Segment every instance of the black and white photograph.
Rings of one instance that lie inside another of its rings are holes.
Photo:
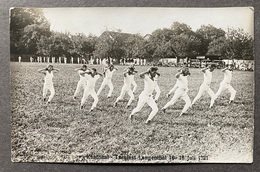
[[[130,7],[38,8],[12,7],[10,11],[10,71],[11,135],[11,162],[87,163],[253,163],[254,118],[254,7],[193,8]]]

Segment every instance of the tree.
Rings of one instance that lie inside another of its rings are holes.
[[[215,39],[209,43],[208,50],[207,54],[210,55],[216,55],[224,57],[227,57],[227,53],[225,52],[227,52],[228,42],[226,37],[220,37],[216,39]]]
[[[52,35],[48,37],[46,36],[41,36],[39,40],[37,42],[36,47],[37,45],[37,50],[36,54],[42,56],[50,56],[51,52],[51,49],[53,45],[53,35]]]
[[[50,55],[53,56],[57,57],[62,56],[66,56],[66,57],[70,56],[70,49],[72,45],[71,36],[72,35],[68,32],[64,33],[57,32],[54,32],[52,37],[52,41]]]
[[[35,51],[35,47],[36,45],[35,38],[33,41],[29,41],[30,37],[31,36],[38,39],[40,38],[39,33],[38,31],[42,30],[44,28],[46,32],[50,31],[49,24],[44,15],[42,9],[32,8],[15,8],[11,10],[10,32],[10,41],[11,53],[27,53],[33,50]],[[29,34],[28,39],[26,39],[26,34]],[[32,30],[36,29],[37,34]]]
[[[187,35],[193,34],[193,32],[191,28],[191,27],[184,23],[176,22],[174,22],[171,27],[171,31],[172,30],[174,35],[180,35],[184,33],[189,34]]]
[[[146,45],[147,51],[151,56],[153,58],[157,58],[157,59],[161,58],[165,58],[174,57],[176,56],[176,50],[175,52],[173,45],[172,47],[171,41],[173,38],[174,33],[173,32],[171,29],[163,28],[165,29],[158,29],[153,32],[148,39],[148,41]]]
[[[37,44],[43,37],[46,38],[50,37],[51,34],[50,29],[50,24],[46,22],[39,24],[32,24],[25,27],[20,38],[19,43],[20,43],[19,46],[20,51],[21,49],[25,50],[22,52],[29,54],[36,54],[37,52]]]
[[[125,40],[123,48],[126,53],[126,57],[131,58],[147,58],[148,55],[145,46],[146,43],[143,37],[139,34],[134,34],[130,36]]]
[[[195,32],[193,31],[192,31],[191,27],[185,24],[177,22],[174,22],[171,28],[172,28],[173,32],[172,38],[170,41],[171,46],[175,51],[177,56],[183,58],[187,57],[190,58],[195,58],[199,53],[199,47],[201,46],[201,42],[199,38]]]
[[[124,43],[126,39],[131,35],[126,33],[121,33],[120,31],[116,32],[110,31],[105,31],[97,40],[95,47],[94,56],[102,59],[105,58],[115,58],[119,60],[122,57],[126,55],[126,53],[123,47],[124,47]]]
[[[95,50],[95,46],[98,38],[96,36],[90,35],[87,37],[84,35],[83,34],[81,39],[82,43],[81,49],[83,56],[92,56]]]
[[[253,37],[246,33],[241,29],[236,30],[234,29],[229,29],[225,37],[221,37],[213,41],[209,44],[209,49],[208,53],[211,54],[221,55],[223,57],[227,59],[235,59],[252,60],[253,58]]]
[[[196,32],[198,38],[200,39],[201,45],[199,48],[199,55],[206,55],[208,51],[208,48],[211,42],[218,39],[222,37],[225,37],[225,31],[223,29],[217,28],[211,25],[202,25]]]
[[[199,51],[198,50],[201,42],[200,41],[194,34],[190,34],[182,33],[182,34],[174,36],[175,37],[171,40],[171,44],[174,49],[175,50],[178,57],[183,58],[187,57],[190,58],[195,58],[199,53]]]
[[[227,33],[228,46],[227,47],[227,52],[231,59],[237,59],[252,60],[253,58],[253,40],[252,36],[246,33],[245,33],[243,29],[236,29],[238,30],[233,29],[229,29]]]

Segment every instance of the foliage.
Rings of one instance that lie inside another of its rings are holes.
[[[199,53],[199,47],[201,43],[196,34],[191,29],[188,25],[182,23],[176,22],[175,22],[172,27],[174,30],[173,29],[174,34],[173,38],[172,43],[178,55],[179,56],[184,58],[185,57],[192,58],[196,57]]]
[[[252,60],[253,58],[253,37],[246,33],[241,29],[236,30],[234,29],[229,29],[225,37],[219,37],[219,38],[212,41],[209,45],[209,49],[208,53],[211,54],[216,54],[220,55],[225,58],[230,59],[237,59]]]
[[[11,10],[10,32],[10,39],[11,53],[19,53],[24,54],[29,53],[36,53],[36,46],[37,40],[46,35],[47,37],[50,33],[50,25],[49,23],[43,14],[43,13],[42,9],[32,8],[15,8]]]
[[[123,48],[126,53],[128,58],[149,58],[148,55],[146,48],[146,40],[139,34],[134,34],[130,36],[126,39],[126,40]]]
[[[239,29],[237,30],[233,29],[229,29],[229,30],[227,33],[228,43],[227,48],[227,52],[231,57],[233,59],[253,59],[253,37],[243,31],[243,29]]]
[[[97,40],[95,47],[94,56],[102,59],[105,58],[115,58],[119,59],[122,57],[126,55],[126,53],[123,47],[124,46],[124,42],[130,34],[129,35],[125,34],[121,34],[121,31],[116,32],[112,31],[113,32],[107,31],[105,31]]]
[[[29,25],[24,28],[23,35],[20,39],[20,43],[24,46],[23,47],[27,53],[34,54],[39,50],[37,46],[37,45],[41,39],[41,42],[45,37],[45,40],[49,37],[51,33],[49,30],[50,26],[49,23],[43,23],[39,24],[35,24]]]
[[[168,58],[175,57],[176,55],[176,53],[174,49],[170,43],[169,43],[173,37],[173,33],[172,30],[164,28],[165,29],[158,29],[154,31],[151,35],[148,40],[148,47],[150,48],[150,52],[152,52],[152,57],[155,58]]]
[[[229,29],[227,33],[222,29],[210,25],[202,25],[195,33],[188,24],[178,22],[174,22],[170,28],[157,29],[153,32],[144,36],[137,34],[132,34],[124,33],[120,30],[110,31],[106,31],[98,37],[91,35],[87,36],[81,33],[73,34],[66,32],[65,33],[52,31],[50,29],[50,24],[44,16],[42,9],[20,8],[15,8],[11,10],[10,37],[11,54],[31,54],[49,56],[68,56],[87,57],[88,59],[92,56],[99,58],[114,58],[118,60],[122,58],[145,58],[152,61],[156,59],[167,58],[195,58],[199,55],[220,55],[224,58],[237,59],[253,59],[253,37],[241,30]]]
[[[197,36],[200,40],[201,44],[200,45],[199,51],[199,55],[206,55],[209,50],[209,46],[211,42],[216,40],[220,38],[220,39],[225,36],[225,31],[223,29],[217,28],[211,25],[202,25],[196,32]]]
[[[149,39],[148,44],[150,48],[150,52],[154,53],[153,54],[153,57],[162,58],[168,58],[177,57],[186,58],[184,57],[194,58],[198,54],[198,47],[200,46],[200,42],[196,35],[191,29],[188,25],[182,23],[176,22],[174,22],[171,28],[172,29],[163,28],[165,29],[158,29],[154,31]]]

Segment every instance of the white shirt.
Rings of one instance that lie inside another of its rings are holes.
[[[108,79],[112,79],[113,74],[116,70],[117,69],[113,69],[111,72],[110,69],[107,69],[105,73],[105,78]]]
[[[230,83],[232,78],[232,71],[228,70],[225,70],[224,73],[224,77],[223,81],[227,83]]]
[[[78,70],[78,73],[80,77],[80,81],[87,81],[85,77],[87,75],[86,73],[84,77],[84,75],[80,75],[83,73],[90,70],[87,69],[86,71],[80,70]]]
[[[160,76],[156,74],[154,78],[154,81],[157,82],[159,77]]]
[[[212,78],[212,73],[208,68],[206,71],[205,69],[204,76],[204,80],[203,84],[207,84],[208,86],[211,82]]]
[[[177,78],[177,83],[179,88],[186,89],[188,89],[188,80],[186,75],[185,77],[182,73],[181,75],[180,73],[179,78]]]
[[[82,70],[78,70],[78,72],[77,72],[80,77],[81,82],[83,80],[85,80],[84,74],[83,76],[81,75],[85,72]]]
[[[129,75],[128,72],[124,78],[124,85],[130,87],[131,87],[131,84],[134,80],[134,75]]]
[[[143,93],[146,95],[150,95],[148,96],[152,95],[152,94],[154,90],[155,84],[154,80],[152,80],[149,75],[150,74],[145,74],[144,77],[144,88]]]
[[[95,75],[93,78],[91,75],[87,74],[86,75],[85,77],[88,83],[87,85],[87,89],[94,89],[95,87],[96,81],[101,77],[99,75]]]
[[[45,84],[53,84],[53,80],[52,82],[53,76],[53,72],[51,71],[52,72],[46,71],[46,74],[44,78]]]

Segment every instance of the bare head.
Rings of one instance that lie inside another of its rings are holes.
[[[135,73],[134,72],[134,67],[129,67],[128,69],[128,73],[131,74]]]
[[[215,70],[216,69],[216,65],[215,64],[211,64],[209,67],[209,68],[211,72]]]
[[[48,64],[46,70],[52,71],[53,70],[53,66],[49,64],[49,66]]]
[[[234,65],[232,64],[230,64],[227,66],[230,71],[232,71],[234,69]]]
[[[94,68],[92,68],[91,71],[92,75],[95,75],[97,72],[98,71]]]
[[[134,68],[135,64],[134,63],[129,66]]]
[[[185,76],[190,75],[189,68],[188,67],[184,67],[186,68],[182,69],[182,74]]]
[[[110,64],[109,67],[110,70],[112,71],[114,69],[114,65]]]
[[[158,67],[152,66],[149,70],[150,75],[153,77],[155,77],[158,70]]]
[[[88,70],[87,69],[87,65],[82,65],[82,68],[80,68],[84,71]]]

